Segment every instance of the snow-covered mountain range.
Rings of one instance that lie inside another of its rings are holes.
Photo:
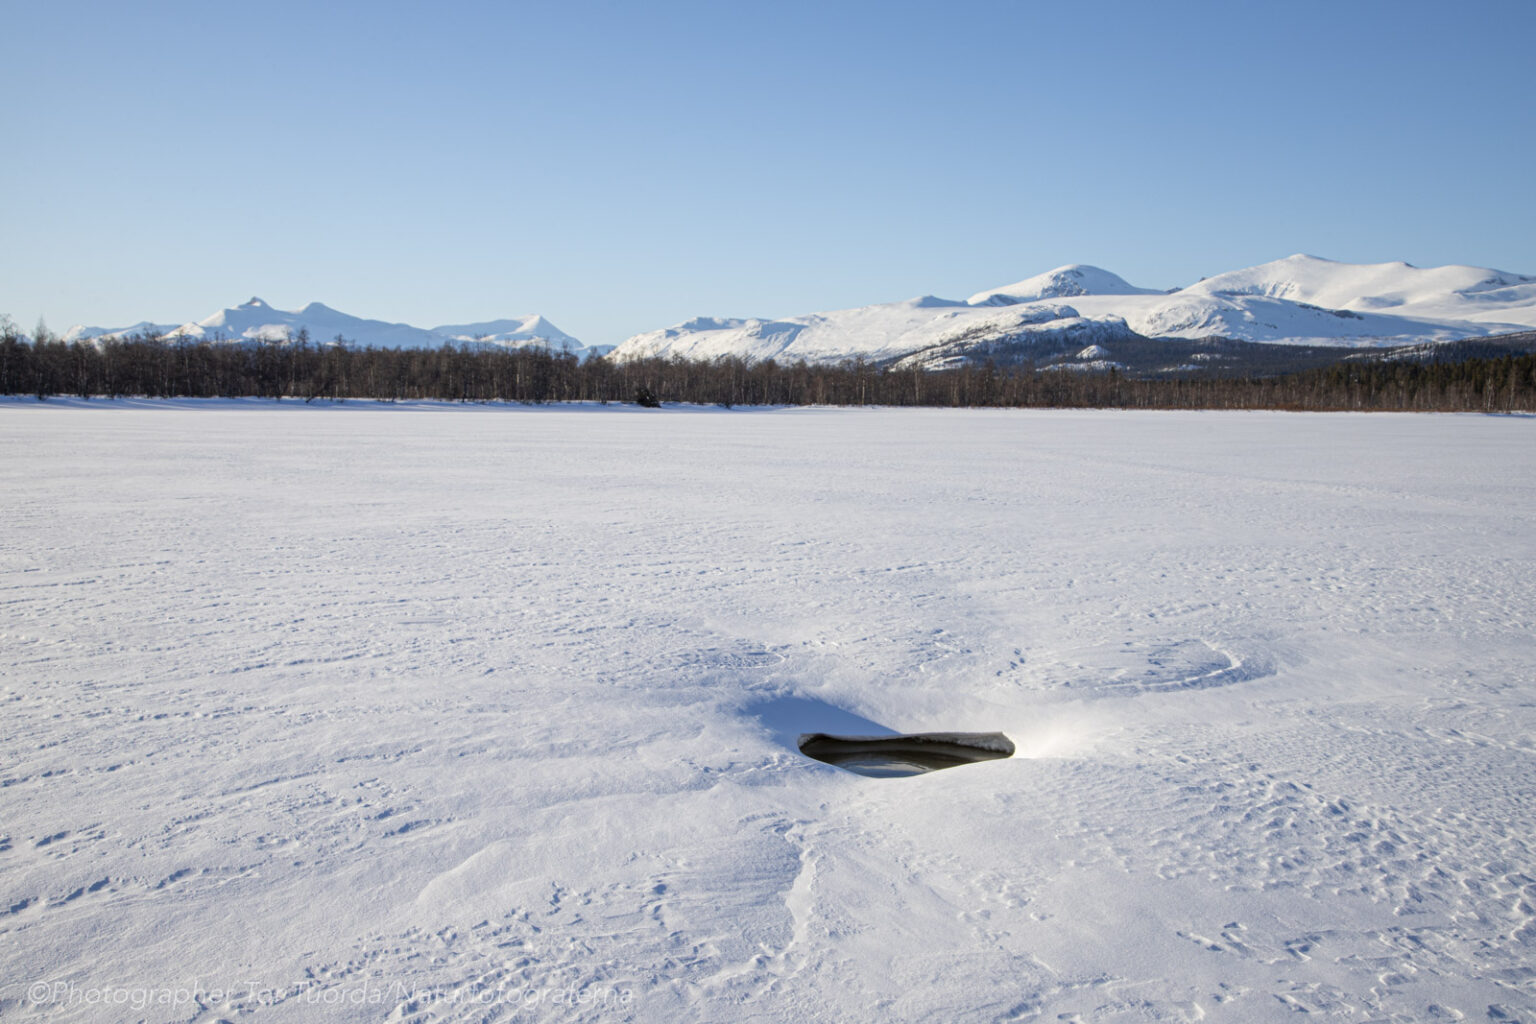
[[[1074,352],[1093,348],[1112,357],[1116,343],[1162,339],[1188,342],[1215,339],[1277,344],[1377,347],[1446,342],[1536,329],[1536,278],[1468,265],[1418,268],[1405,263],[1351,264],[1296,254],[1280,260],[1207,278],[1185,288],[1162,291],[1139,287],[1104,269],[1080,264],[1063,266],[1009,285],[980,291],[963,300],[928,296],[856,308],[773,319],[699,317],[671,327],[634,335],[618,346],[587,346],[540,316],[424,328],[357,317],[314,302],[297,311],[277,310],[258,298],[181,325],[144,322],[117,328],[75,326],[63,335],[66,341],[118,338],[144,333],[232,342],[291,340],[303,336],[320,345],[340,337],[355,345],[385,348],[437,348],[445,343],[507,347],[542,346],[587,358],[607,353],[620,360],[657,356],[707,360],[723,356],[823,363],[858,358],[895,365],[931,368],[952,366],[1003,352]]]
[[[1049,343],[1058,346],[1111,346],[1116,339],[1144,338],[1192,340],[1219,338],[1256,342],[1366,347],[1439,342],[1517,332],[1536,327],[1536,278],[1463,265],[1420,269],[1402,262],[1359,266],[1306,255],[1295,256],[1209,278],[1185,288],[1164,292],[1134,286],[1112,273],[1094,266],[1070,265],[957,301],[930,296],[858,308],[776,319],[698,319],[629,338],[612,353],[617,360],[667,355],[704,360],[730,354],[756,360],[827,362],[854,357],[928,367],[953,365],[971,352],[1008,344]]]
[[[245,303],[224,309],[201,320],[178,325],[143,322],[124,328],[73,327],[63,335],[65,341],[124,338],[136,334],[156,334],[169,338],[237,342],[262,341],[292,341],[304,335],[313,343],[328,344],[340,338],[353,345],[381,348],[439,348],[445,343],[502,347],[546,346],[557,351],[568,351],[583,358],[606,352],[609,348],[589,348],[539,315],[477,323],[445,325],[428,329],[353,316],[316,302],[296,311],[277,310],[259,298],[253,298]]]

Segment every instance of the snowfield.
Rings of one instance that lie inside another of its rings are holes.
[[[577,408],[16,401],[0,403],[0,1017],[57,1021],[1294,1021],[1298,1010],[1341,1021],[1536,1020],[1536,420],[1463,416]],[[868,779],[799,755],[799,733],[1006,732],[1019,754],[910,779]]]

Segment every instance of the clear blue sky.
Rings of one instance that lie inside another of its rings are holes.
[[[1069,262],[1093,263],[1159,289],[1301,251],[1354,262],[1468,263],[1536,274],[1536,2],[1051,2],[528,2],[146,3],[0,0],[7,68],[0,122],[10,152],[0,164],[0,309],[27,331],[43,315],[51,327],[197,319],[256,294],[282,309],[318,300],[351,313],[426,326],[539,312],[588,343],[609,343],[697,315],[781,316],[930,294],[961,297]]]

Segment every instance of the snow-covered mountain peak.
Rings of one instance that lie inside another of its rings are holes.
[[[525,317],[504,319],[464,324],[444,325],[433,328],[434,333],[454,341],[512,347],[543,344],[556,348],[575,352],[586,350],[580,341],[564,332],[539,314]]]
[[[1136,295],[1159,294],[1156,290],[1135,287],[1117,275],[1098,267],[1084,264],[1069,264],[1034,276],[1014,284],[977,293],[968,300],[969,305],[1010,305],[1055,298],[1069,298],[1088,295]]]
[[[179,325],[159,323],[148,321],[141,321],[126,327],[104,327],[83,325],[75,325],[69,328],[61,338],[66,343],[92,341],[99,338],[125,339],[136,336],[162,336]]]
[[[259,297],[253,297],[242,304],[226,308],[198,321],[173,325],[137,324],[129,328],[72,328],[71,338],[113,340],[147,332],[175,339],[238,343],[257,342],[283,344],[307,337],[311,343],[328,344],[339,340],[358,347],[436,349],[446,344],[514,348],[542,345],[586,357],[596,352],[538,315],[426,329],[404,324],[354,316],[315,301],[298,310],[275,309]]]
[[[1387,310],[1434,318],[1478,318],[1477,313],[1490,313],[1500,307],[1528,306],[1536,296],[1536,278],[1480,267],[1455,265],[1421,268],[1402,261],[1367,264],[1351,264],[1298,253],[1279,260],[1213,276],[1183,290],[1184,295],[1232,299],[1255,297],[1280,299],[1332,309],[1363,311]]]
[[[1509,333],[1536,326],[1536,278],[1467,266],[1420,268],[1401,262],[1361,265],[1298,253],[1268,263],[1219,275],[1171,292],[1137,287],[1105,269],[1085,264],[1065,265],[1008,286],[976,293],[965,304],[927,296],[874,305],[763,321],[701,318],[630,338],[614,352],[618,360],[652,356],[703,359],[733,356],[754,360],[834,362],[845,359],[895,360],[894,365],[956,365],[954,361],[1034,344],[1112,344],[1127,337],[1191,340],[1218,338],[1255,342],[1365,346],[1436,342]]]

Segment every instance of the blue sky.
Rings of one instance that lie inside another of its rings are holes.
[[[193,320],[257,295],[284,309],[320,301],[354,314],[427,326],[539,312],[587,343],[601,344],[698,315],[781,316],[931,294],[960,297],[1070,262],[1096,263],[1142,286],[1164,288],[1301,251],[1353,262],[1467,263],[1536,274],[1536,87],[1532,87],[1536,2],[1281,3],[723,2],[143,3],[2,0],[8,69],[0,126],[11,151],[0,164],[0,309],[22,327]]]

